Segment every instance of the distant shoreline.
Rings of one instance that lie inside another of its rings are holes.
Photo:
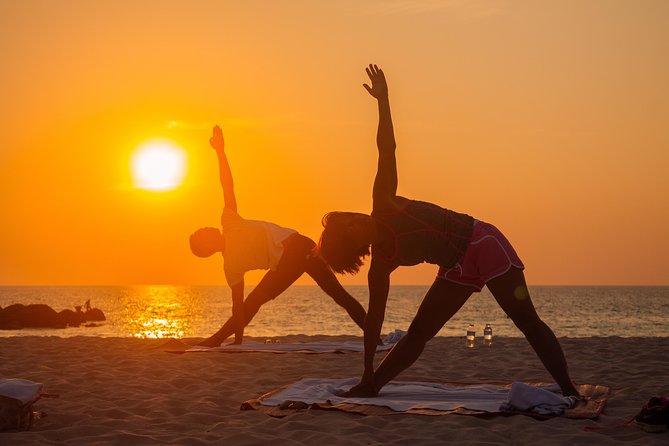
[[[5,288],[84,288],[88,287],[95,288],[134,287],[227,287],[226,283],[212,285],[202,284],[193,285],[175,284],[142,284],[120,285],[99,285],[83,284],[73,285],[61,284],[57,285],[39,284],[0,284],[0,289]],[[584,287],[601,288],[642,288],[647,287],[664,288],[669,287],[669,284],[593,284],[583,284],[577,285],[561,284],[557,285],[551,284],[528,284],[529,287],[548,287],[555,288],[559,287],[574,288]],[[430,286],[432,282],[421,284],[391,284],[391,287],[423,287]],[[317,286],[314,284],[294,284],[290,287],[312,287]],[[368,287],[365,283],[361,284],[349,284],[344,286],[351,287]],[[246,285],[250,287],[257,285],[256,283],[247,283]]]

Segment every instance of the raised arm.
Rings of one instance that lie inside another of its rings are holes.
[[[234,189],[233,179],[230,167],[224,150],[225,144],[221,128],[217,124],[213,129],[213,134],[209,141],[211,146],[216,152],[218,157],[220,182],[224,193],[224,207],[236,212],[237,212],[237,204]]]
[[[366,71],[371,81],[371,87],[367,84],[363,84],[367,91],[378,101],[379,119],[377,134],[377,145],[379,153],[377,171],[373,188],[373,209],[383,210],[394,205],[398,182],[395,152],[396,146],[390,108],[387,83],[383,71],[376,66],[370,64]]]

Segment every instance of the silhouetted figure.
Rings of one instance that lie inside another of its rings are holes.
[[[83,313],[80,306],[74,311],[67,309],[57,312],[49,306],[44,304],[32,304],[28,305],[18,304],[13,304],[0,310],[0,329],[46,328],[56,328],[77,327],[85,322],[94,321],[104,321],[106,318],[101,310],[94,308],[90,308]]]
[[[224,207],[221,219],[222,230],[211,227],[198,229],[190,238],[190,246],[193,253],[200,257],[207,257],[220,252],[224,259],[224,270],[227,282],[232,291],[232,315],[219,331],[199,344],[205,346],[218,346],[231,335],[235,335],[234,344],[242,343],[244,329],[262,305],[275,298],[290,286],[305,272],[339,305],[344,308],[356,324],[362,328],[365,317],[365,310],[341,285],[325,262],[314,252],[315,242],[291,229],[267,222],[243,219],[238,213],[232,175],[224,149],[224,140],[221,128],[215,125],[210,143],[218,156],[220,180],[224,197]],[[269,270],[244,300],[244,272],[256,269]]]
[[[373,209],[371,215],[346,212],[331,212],[323,218],[324,229],[320,242],[321,254],[336,272],[356,273],[371,250],[371,263],[368,275],[369,303],[364,329],[364,372],[360,382],[344,394],[348,396],[375,396],[383,386],[408,367],[420,356],[425,345],[462,306],[472,294],[487,285],[497,302],[523,333],[547,369],[567,396],[579,394],[570,379],[562,348],[551,330],[539,317],[533,306],[523,273],[524,266],[507,239],[492,225],[430,203],[407,199],[396,194],[398,181],[395,153],[396,146],[389,102],[387,84],[383,73],[375,64],[366,69],[372,85],[363,85],[378,102],[379,120],[377,137],[378,165],[373,188]],[[425,296],[407,333],[387,355],[377,369],[373,369],[373,357],[384,318],[391,273],[399,267],[418,264],[424,262],[439,265],[437,277]]]

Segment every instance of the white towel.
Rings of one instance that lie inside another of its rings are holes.
[[[407,334],[407,332],[399,329],[396,329],[396,330],[392,332],[385,336],[382,340],[383,344],[394,344],[396,343]]]
[[[573,407],[578,400],[576,397],[566,397],[559,393],[554,393],[560,391],[556,385],[548,387],[541,387],[531,386],[521,382],[514,382],[509,393],[508,400],[502,408],[526,411],[531,411],[543,415],[560,414],[566,409]]]
[[[269,406],[279,406],[285,401],[296,401],[308,404],[334,404],[349,403],[365,405],[384,406],[399,412],[414,409],[426,409],[449,411],[459,408],[488,412],[498,412],[506,409],[527,410],[542,414],[559,414],[565,409],[573,406],[575,399],[565,397],[547,390],[558,386],[535,387],[522,383],[513,383],[512,390],[507,386],[486,384],[478,385],[460,385],[439,383],[392,381],[384,386],[377,397],[367,398],[337,396],[337,392],[348,389],[359,382],[359,378],[329,379],[305,378],[280,391],[260,399],[261,404]],[[509,405],[510,399],[513,405]]]
[[[333,404],[348,403],[382,406],[398,411],[405,411],[411,409],[429,409],[447,411],[459,408],[464,408],[489,412],[495,412],[499,410],[500,405],[506,401],[509,391],[508,387],[492,385],[457,386],[438,383],[418,382],[391,382],[384,386],[379,395],[373,398],[338,397],[335,392],[339,390],[347,390],[352,386],[358,383],[359,378],[331,379],[315,379],[305,378],[293,384],[287,388],[268,397],[261,398],[261,404],[271,406],[277,406],[286,401],[300,401],[308,404],[319,403],[329,403]]]

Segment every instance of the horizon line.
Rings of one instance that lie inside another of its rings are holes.
[[[160,287],[228,287],[228,285],[223,283],[215,284],[185,284],[163,283],[114,284],[0,284],[0,287],[147,287],[151,286]],[[529,287],[626,287],[669,287],[669,283],[665,284],[528,284]],[[430,286],[432,282],[428,283],[420,283],[410,284],[404,283],[391,285],[391,287],[406,286]],[[318,284],[293,284],[288,288],[297,287],[318,287]],[[367,284],[350,284],[342,286],[346,287],[367,287]],[[256,287],[257,283],[244,284],[249,287]]]

